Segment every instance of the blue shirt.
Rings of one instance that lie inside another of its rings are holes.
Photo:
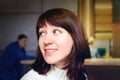
[[[0,58],[0,80],[20,80],[20,79],[23,75],[24,70],[23,67],[23,65],[19,62],[22,60],[35,59],[35,56],[30,56],[26,55],[26,52],[24,48],[22,49],[19,48],[18,42],[12,42],[14,43],[10,43],[3,52]]]

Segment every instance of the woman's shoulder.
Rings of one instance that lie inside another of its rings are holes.
[[[40,75],[39,73],[32,69],[26,73],[20,80],[46,80],[44,78],[45,76],[44,75]]]

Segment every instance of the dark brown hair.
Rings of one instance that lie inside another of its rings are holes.
[[[25,34],[21,34],[17,36],[19,37],[17,39],[19,40],[24,38],[28,38]]]
[[[38,40],[39,38],[39,29],[47,24],[46,23],[46,22],[52,25],[63,28],[70,34],[74,42],[73,47],[70,54],[67,58],[66,63],[69,65],[67,65],[63,68],[68,70],[67,75],[69,79],[70,80],[84,80],[86,79],[85,74],[86,74],[84,70],[84,62],[86,50],[88,48],[88,44],[85,32],[83,27],[74,13],[68,10],[60,8],[54,8],[56,9],[51,9],[42,14],[38,19],[37,24],[36,31]],[[33,65],[33,69],[39,73],[40,74],[45,74],[50,70],[51,66],[50,64],[47,64],[43,58],[42,54],[39,48],[38,47],[38,51],[37,56],[38,54],[36,61]]]

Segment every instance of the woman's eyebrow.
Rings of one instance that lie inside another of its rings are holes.
[[[40,30],[45,29],[43,27],[41,28],[38,29]]]

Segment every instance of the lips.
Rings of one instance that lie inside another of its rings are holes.
[[[58,50],[56,49],[45,49],[45,56],[50,56],[56,52]]]

